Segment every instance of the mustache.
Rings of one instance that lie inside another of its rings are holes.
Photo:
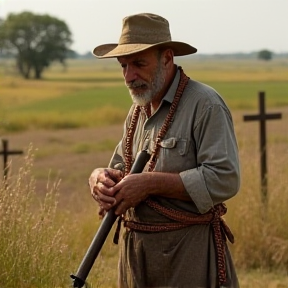
[[[126,85],[129,89],[132,88],[144,88],[148,86],[148,84],[144,81],[138,80],[133,81],[128,83],[125,83]]]

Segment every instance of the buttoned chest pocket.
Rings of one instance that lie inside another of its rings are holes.
[[[183,154],[184,156],[187,152],[187,139],[178,139],[174,137],[167,139],[161,141],[160,144],[161,147],[167,150],[166,153],[175,153],[182,156]]]
[[[170,137],[172,138],[165,139],[160,142],[160,147],[161,147],[158,160],[157,162],[159,170],[164,171],[169,171],[173,172],[180,171],[183,169],[183,164],[185,161],[186,156],[188,152],[188,140],[183,138],[178,139],[175,137]]]

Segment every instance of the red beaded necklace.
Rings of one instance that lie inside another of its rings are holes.
[[[153,171],[156,164],[157,158],[160,148],[160,144],[169,128],[181,97],[190,77],[186,76],[181,67],[179,67],[180,73],[180,79],[174,98],[164,122],[161,128],[159,129],[149,162],[148,167],[149,172]],[[145,111],[147,116],[150,117],[151,111],[150,104],[146,105],[148,106],[143,107],[136,105],[132,115],[131,121],[128,129],[126,135],[124,143],[125,143],[125,152],[124,156],[125,160],[125,175],[127,175],[130,171],[134,160],[133,159],[132,149],[133,145],[133,139],[141,109]]]

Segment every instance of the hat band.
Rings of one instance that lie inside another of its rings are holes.
[[[154,34],[152,29],[152,31],[150,30],[145,33],[141,32],[142,33],[133,33],[130,31],[127,32],[122,34],[119,41],[119,45],[130,44],[156,44],[158,43],[171,41],[171,37],[170,33],[164,32],[160,34],[159,31],[155,31],[155,33]]]

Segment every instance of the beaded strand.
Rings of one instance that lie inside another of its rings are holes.
[[[171,123],[181,97],[185,88],[188,83],[189,77],[186,76],[181,67],[179,67],[180,73],[180,80],[176,91],[175,96],[171,105],[169,111],[161,128],[159,129],[149,162],[148,169],[149,172],[153,171],[155,167],[157,159],[158,154],[160,149],[160,144],[168,130]],[[127,175],[130,171],[134,160],[132,151],[133,143],[133,139],[135,132],[140,112],[142,107],[137,105],[134,110],[132,116],[130,124],[126,134],[125,141],[125,155],[124,153],[125,161],[125,175]],[[151,113],[150,107],[150,104],[149,104],[143,108],[148,116],[149,118]]]

